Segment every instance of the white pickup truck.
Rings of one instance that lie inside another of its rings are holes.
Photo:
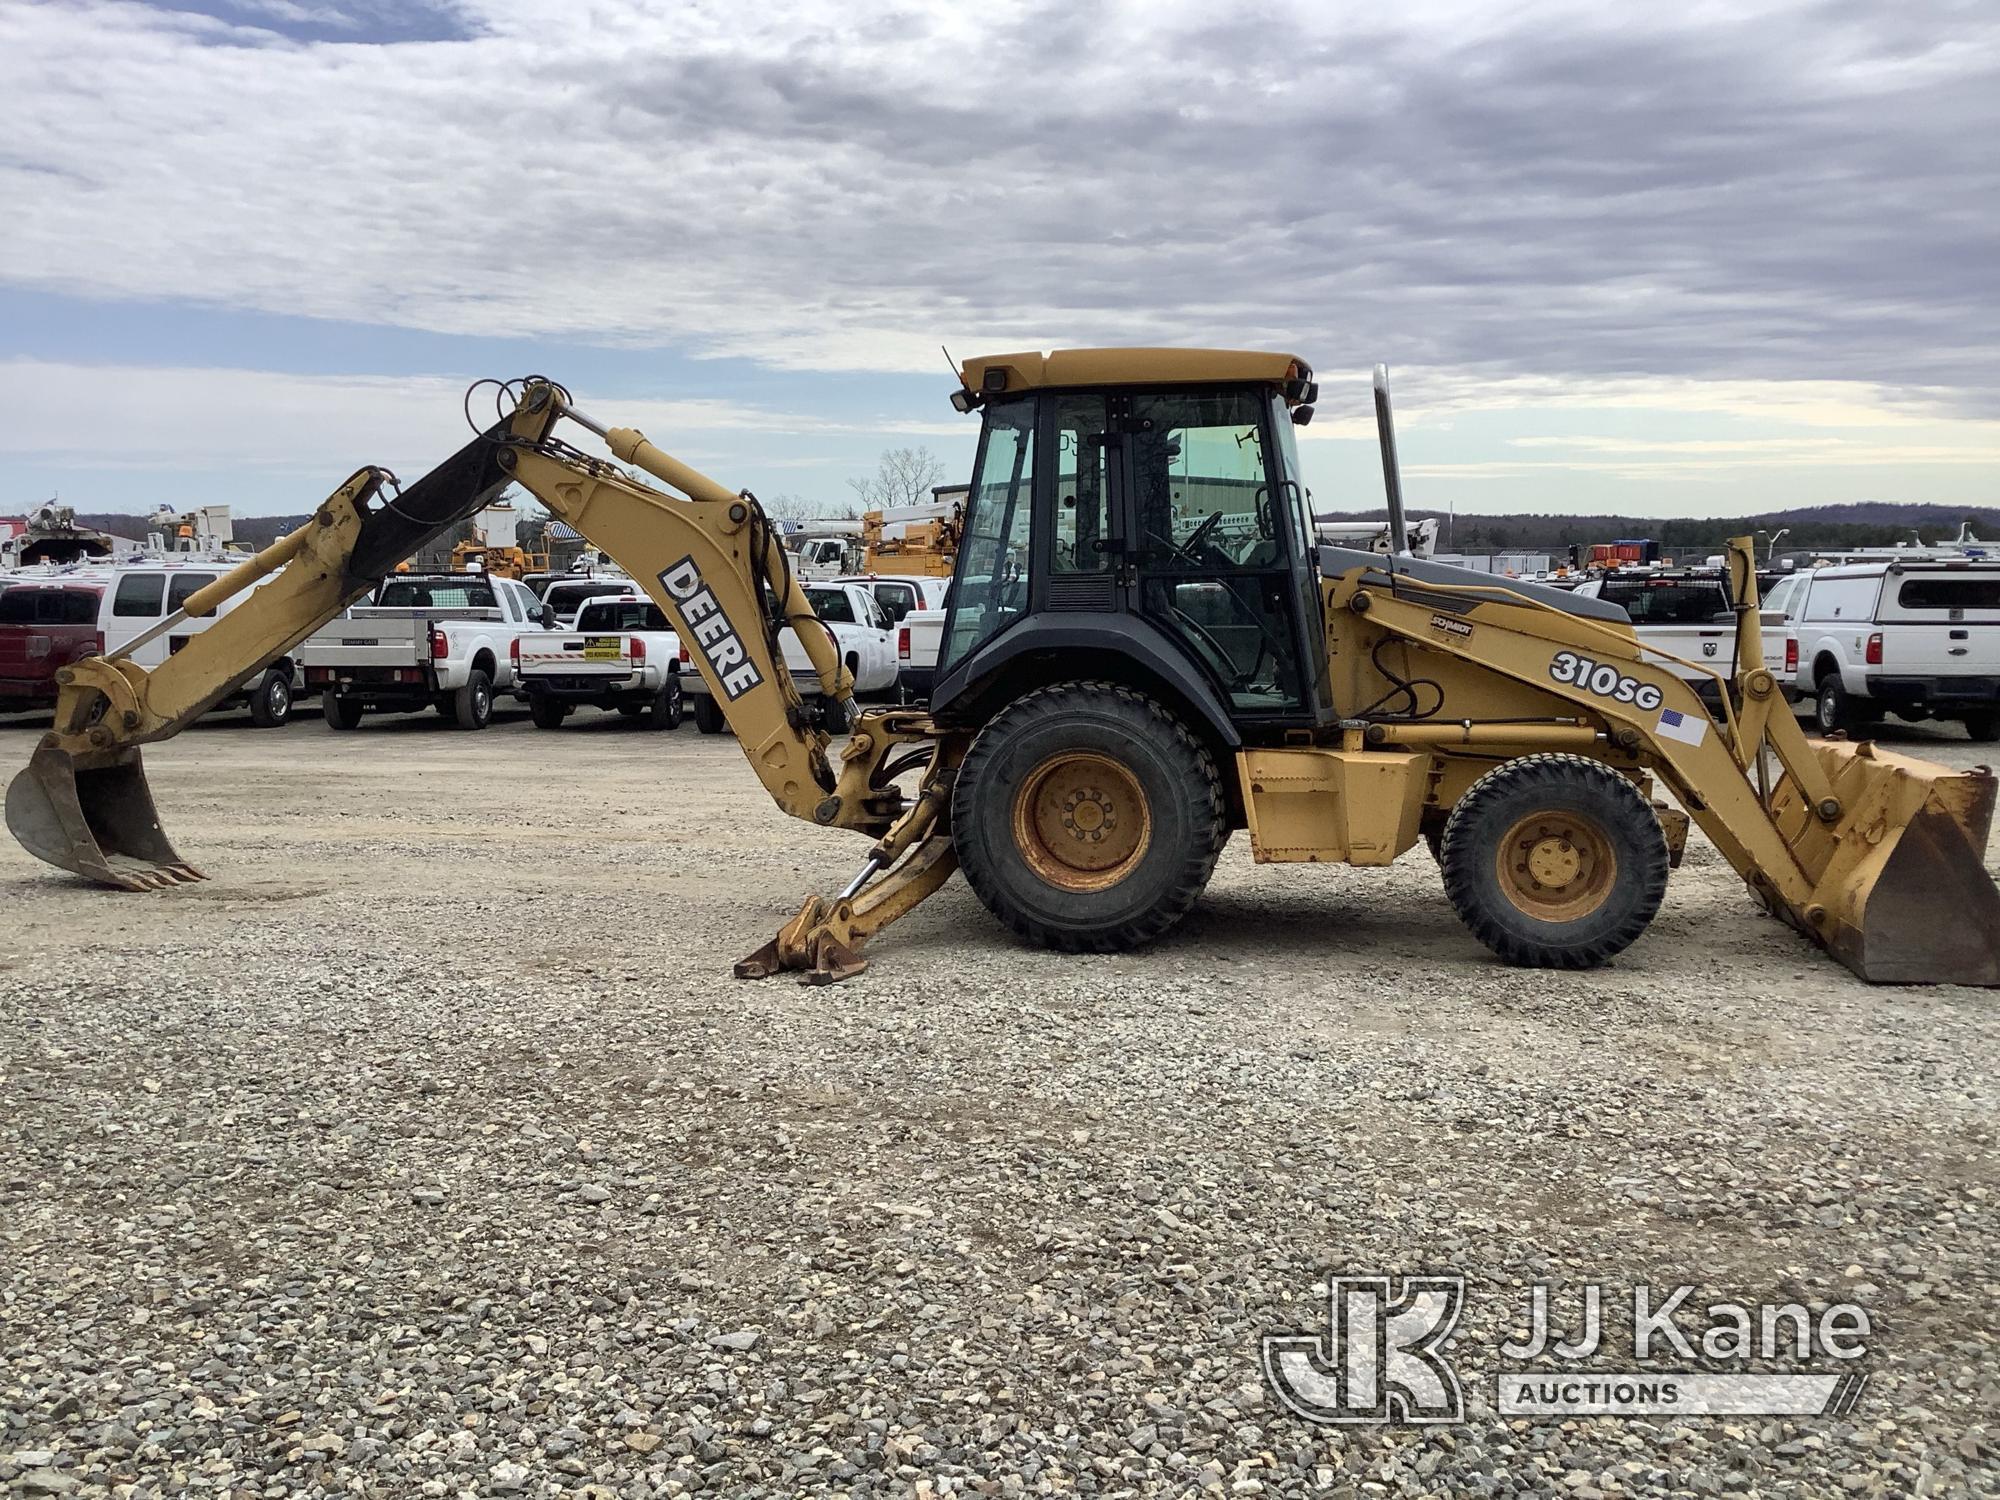
[[[1732,673],[1736,622],[1720,570],[1644,567],[1593,576],[1572,590],[1577,596],[1598,598],[1625,608],[1640,644],[1677,659],[1656,658],[1714,707],[1720,696],[1718,678],[1727,679]],[[1767,606],[1760,611],[1767,665],[1775,665],[1778,633],[1783,625],[1782,611]]]
[[[836,581],[857,584],[869,590],[885,615],[896,639],[899,696],[906,702],[922,701],[929,695],[942,640],[945,616],[950,592],[951,578],[924,575],[856,574]]]
[[[513,645],[521,636],[541,633],[549,616],[543,603],[516,580],[477,574],[396,574],[381,582],[368,603],[356,606],[303,642],[297,652],[308,688],[321,691],[324,717],[330,729],[356,729],[366,711],[413,712],[432,706],[462,729],[481,729],[488,723],[495,693],[513,690]]]
[[[517,691],[525,696],[536,727],[558,729],[578,705],[614,709],[655,729],[673,729],[681,722],[683,701],[679,668],[679,641],[659,606],[642,595],[593,598],[581,606],[573,629],[518,635],[513,644]]]
[[[867,587],[857,583],[828,583],[805,584],[804,592],[815,613],[832,634],[845,664],[854,678],[857,697],[884,696],[895,691],[898,673],[894,642],[885,617]],[[728,724],[720,706],[715,703],[683,643],[680,653],[684,691],[692,698],[696,725],[703,734],[719,734]],[[817,674],[794,630],[787,628],[779,635],[784,661],[801,695],[809,699],[820,696]],[[830,725],[837,733],[844,725]]]
[[[1980,555],[1946,555],[1908,559],[1853,561],[1808,570],[1777,583],[1766,602],[1783,610],[1781,683],[1792,697],[1809,706],[1821,732],[1862,727],[1890,711],[1907,720],[1958,720],[1974,742],[2000,739],[2000,561]]]

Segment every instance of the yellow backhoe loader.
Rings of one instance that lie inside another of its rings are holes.
[[[983,419],[935,689],[927,709],[858,711],[836,756],[830,727],[854,710],[851,681],[756,500],[697,473],[630,430],[590,420],[559,385],[537,377],[499,387],[493,423],[407,490],[380,468],[358,471],[297,531],[188,600],[191,615],[277,575],[150,672],[122,654],[64,668],[56,724],[7,793],[6,820],[21,844],[48,862],[109,886],[143,890],[199,877],[160,830],[139,747],[170,736],[508,483],[517,483],[628,570],[669,615],[764,786],[788,814],[873,841],[847,888],[813,899],[736,973],[841,979],[862,969],[861,945],[960,869],[992,914],[1028,940],[1071,951],[1124,949],[1162,935],[1195,903],[1230,832],[1247,828],[1256,860],[1384,865],[1425,841],[1439,859],[1446,896],[1473,934],[1507,962],[1567,968],[1601,964],[1638,938],[1656,912],[1691,816],[1764,904],[1869,981],[2000,984],[2000,896],[1983,863],[1996,782],[1857,743],[1808,744],[1763,665],[1751,543],[1732,543],[1737,667],[1716,681],[1718,710],[1637,641],[1618,607],[1409,556],[1384,375],[1375,392],[1395,549],[1390,555],[1315,546],[1293,439],[1318,393],[1305,361],[1281,353],[1101,349],[972,359],[952,404]],[[826,707],[800,698],[776,642],[789,625],[807,649]],[[578,428],[602,440],[609,459],[570,446]]]

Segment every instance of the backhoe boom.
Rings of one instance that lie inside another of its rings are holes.
[[[7,792],[7,822],[24,848],[53,864],[114,888],[141,889],[202,877],[165,838],[145,782],[140,746],[169,738],[366,593],[396,565],[517,482],[621,565],[669,615],[756,772],[780,807],[797,818],[885,837],[906,812],[903,793],[880,773],[891,752],[930,736],[924,716],[884,711],[862,717],[836,766],[818,710],[803,700],[785,664],[779,632],[794,630],[827,696],[848,707],[854,685],[830,633],[821,626],[760,506],[657,449],[634,429],[604,427],[575,411],[559,386],[530,378],[514,409],[413,485],[392,496],[393,476],[374,468],[360,470],[323,502],[305,525],[196,594],[147,638],[251,590],[229,613],[149,672],[130,659],[130,648],[62,670],[54,728]],[[566,416],[603,438],[615,457],[672,486],[678,495],[654,490],[611,462],[581,453],[553,435]],[[871,876],[894,861],[878,858]]]

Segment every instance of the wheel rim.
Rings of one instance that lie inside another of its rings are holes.
[[[281,677],[273,680],[268,696],[269,711],[276,716],[282,716],[288,711],[290,702],[290,688]]]
[[[1506,832],[1496,856],[1496,872],[1501,892],[1517,910],[1540,921],[1559,923],[1577,920],[1599,909],[1609,896],[1616,879],[1617,861],[1609,840],[1595,821],[1568,810],[1554,810],[1520,819]]]
[[[1830,693],[1822,692],[1818,700],[1818,719],[1822,728],[1829,729],[1833,727],[1836,719],[1835,703]]]
[[[484,718],[489,711],[490,703],[490,695],[484,688],[475,686],[473,694],[473,702],[475,717]]]
[[[1087,752],[1061,752],[1045,759],[1024,779],[1014,799],[1012,821],[1015,844],[1032,871],[1045,882],[1070,892],[1105,890],[1127,877],[1143,858],[1150,843],[1150,807],[1141,785],[1128,769],[1108,756]]]

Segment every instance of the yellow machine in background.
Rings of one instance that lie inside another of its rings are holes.
[[[1751,543],[1731,543],[1737,670],[1716,680],[1716,716],[1610,604],[1409,556],[1385,378],[1376,386],[1394,549],[1389,555],[1314,546],[1292,429],[1310,418],[1318,386],[1296,356],[1233,351],[1109,349],[1002,355],[966,363],[953,405],[983,415],[938,676],[926,711],[868,708],[836,754],[823,711],[800,697],[777,642],[794,628],[827,698],[851,711],[852,682],[759,504],[678,462],[635,432],[586,418],[562,388],[538,379],[505,387],[494,424],[392,502],[385,471],[364,468],[327,499],[305,526],[188,600],[190,615],[278,575],[151,672],[121,654],[63,669],[56,725],[7,792],[8,827],[39,858],[107,885],[138,890],[198,877],[161,831],[139,758],[511,481],[622,564],[669,616],[759,778],[786,813],[873,841],[855,878],[833,897],[817,897],[736,972],[844,979],[864,967],[860,946],[960,869],[994,916],[1029,940],[1069,951],[1128,948],[1168,931],[1197,899],[1230,832],[1247,828],[1256,860],[1383,865],[1427,840],[1438,854],[1446,896],[1475,937],[1513,964],[1580,968],[1608,961],[1646,930],[1691,817],[1765,905],[1869,980],[2000,984],[2000,895],[1983,864],[1996,782],[1860,744],[1808,744],[1763,664]],[[564,421],[598,436],[612,457],[591,456],[558,435]]]
[[[864,513],[862,520],[863,572],[950,578],[954,569],[962,527],[963,507],[957,502],[940,502],[888,511],[876,510]]]

